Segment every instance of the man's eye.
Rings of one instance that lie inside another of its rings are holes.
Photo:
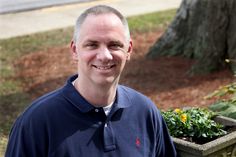
[[[90,49],[97,48],[98,45],[94,43],[89,43],[85,45],[85,47]]]
[[[118,50],[122,49],[122,46],[118,44],[111,44],[113,45],[109,45],[109,48],[113,50]]]

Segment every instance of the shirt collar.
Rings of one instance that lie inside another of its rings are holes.
[[[119,85],[118,84],[116,99],[115,103],[116,101],[116,106],[119,108],[125,108],[130,106],[132,102],[131,101],[128,95],[128,93],[123,86]]]
[[[80,110],[80,111],[85,113],[90,111],[94,109],[95,107],[90,104],[87,100],[83,98],[80,94],[72,84],[72,83],[78,76],[79,75],[75,75],[71,77],[67,80],[67,81],[65,86],[64,86],[62,90],[64,97]]]
[[[72,83],[78,76],[79,75],[75,75],[71,77],[70,77],[67,81],[65,86],[64,86],[62,90],[64,97],[80,110],[80,111],[85,113],[90,111],[96,108],[91,104],[84,98],[80,95],[80,94],[72,84]],[[116,99],[113,106],[117,109],[129,107],[131,104],[131,102],[127,94],[127,93],[123,87],[119,85],[117,89],[116,98]]]

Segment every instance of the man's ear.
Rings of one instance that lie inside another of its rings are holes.
[[[132,40],[130,40],[128,49],[127,54],[127,60],[130,60],[130,57],[133,50],[133,45]]]
[[[76,45],[73,39],[70,44],[70,47],[73,61],[76,63],[77,63],[78,59],[78,53],[77,55]]]

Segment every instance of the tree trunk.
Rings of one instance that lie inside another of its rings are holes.
[[[176,16],[173,21],[164,34],[150,49],[146,57],[153,58],[165,55],[171,56],[178,55],[191,58],[196,59],[196,64],[192,67],[191,72],[196,73],[209,72],[220,69],[225,66],[225,58],[236,59],[236,0],[183,0],[181,6],[177,11]],[[234,68],[233,63],[230,67]]]

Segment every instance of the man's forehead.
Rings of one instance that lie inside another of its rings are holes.
[[[111,38],[107,37],[103,37],[105,38],[92,36],[90,37],[88,37],[83,40],[83,43],[92,43],[99,44],[101,43],[112,44],[110,43],[115,44],[121,44],[123,43],[124,45],[125,41],[123,41],[117,38],[109,37]]]
[[[85,23],[90,22],[90,23],[93,22],[99,25],[99,24],[103,24],[105,22],[109,22],[109,24],[116,24],[116,25],[118,24],[123,25],[121,19],[116,15],[112,13],[103,13],[101,14],[89,14],[85,19],[82,25]],[[97,23],[95,22],[100,21]]]
[[[90,39],[89,38],[87,39],[83,42],[94,43],[98,43],[102,42],[111,43],[122,43],[122,41],[118,40],[120,39],[111,38],[104,41],[103,41],[99,39],[94,38]]]

